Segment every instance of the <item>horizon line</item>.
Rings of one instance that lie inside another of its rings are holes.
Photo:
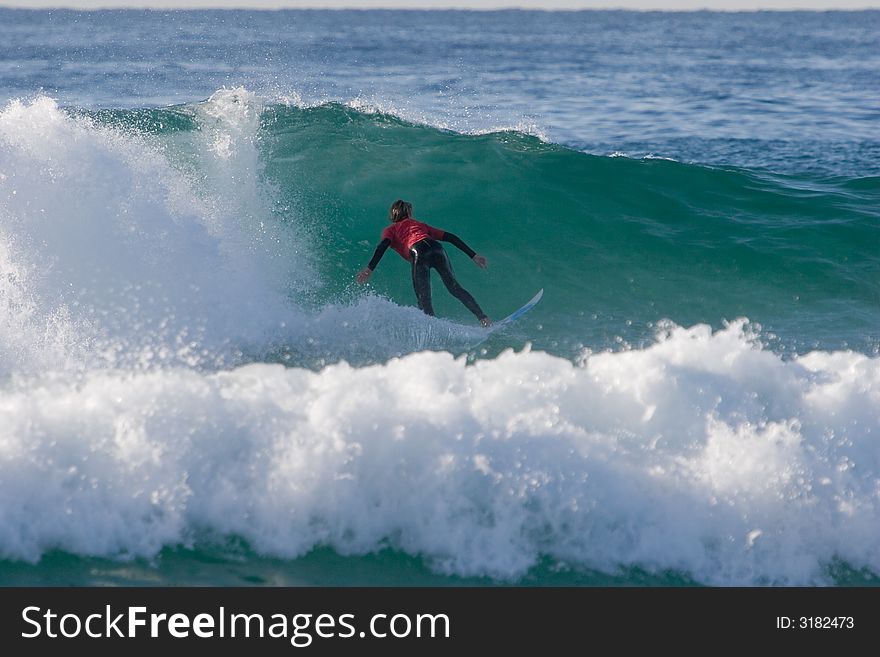
[[[451,12],[493,13],[514,11],[552,13],[613,12],[646,13],[721,13],[725,14],[740,13],[847,13],[880,11],[880,6],[818,8],[814,7],[769,8],[649,8],[615,7],[551,8],[516,6],[482,8],[451,6],[447,7],[355,6],[322,6],[318,5],[294,7],[290,6],[274,7],[230,6],[210,7],[195,5],[186,5],[170,7],[131,6],[110,4],[96,7],[76,7],[56,5],[33,7],[10,5],[0,2],[0,9],[18,11],[60,11],[83,12],[118,11],[142,11],[171,12],[194,11],[244,11],[267,12],[298,11],[328,11],[337,12],[346,11]]]

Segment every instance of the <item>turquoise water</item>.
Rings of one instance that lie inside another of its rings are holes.
[[[372,252],[360,243],[378,234],[388,197],[417,198],[416,215],[461,234],[493,258],[494,271],[484,278],[464,272],[479,299],[490,297],[501,313],[515,308],[540,288],[547,288],[541,332],[534,335],[534,345],[567,356],[585,345],[605,348],[618,335],[631,343],[650,338],[652,323],[663,317],[685,325],[747,316],[776,334],[789,349],[853,347],[876,354],[880,307],[877,285],[880,263],[877,257],[880,179],[783,175],[734,167],[710,167],[664,160],[597,157],[511,131],[467,136],[404,123],[386,115],[367,115],[334,104],[306,109],[270,108],[264,116],[266,175],[284,190],[294,190],[324,241],[333,243],[337,257],[326,269],[325,278],[336,283],[326,299],[331,301],[350,280],[350,273]],[[396,261],[373,279],[378,289],[396,299],[406,299],[410,283]],[[467,314],[450,302],[443,310],[467,322]],[[336,190],[328,208],[326,190]]]
[[[0,12],[0,99],[0,536],[0,582],[7,584],[773,585],[796,584],[877,584],[880,399],[880,171],[877,167],[878,12],[753,14],[585,12]],[[449,247],[458,277],[493,318],[502,318],[543,288],[545,297],[529,315],[474,349],[482,334],[471,316],[435,282],[436,320],[415,310],[407,264],[389,251],[365,289],[352,280],[371,255],[395,198],[413,201],[416,217],[456,233],[491,262],[484,272]]]

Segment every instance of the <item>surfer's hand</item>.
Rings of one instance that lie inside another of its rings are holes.
[[[356,281],[360,284],[365,284],[369,279],[373,271],[367,267],[362,270],[356,275]]]
[[[481,318],[480,321],[481,326],[486,327],[487,327],[491,326],[492,322],[490,318],[486,316],[486,317]]]
[[[475,254],[472,259],[480,268],[485,269],[488,267],[488,263],[487,258],[479,254]]]

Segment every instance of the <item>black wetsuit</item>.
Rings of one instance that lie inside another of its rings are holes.
[[[410,250],[410,257],[413,285],[419,307],[425,313],[432,316],[435,314],[433,309],[430,276],[430,268],[436,269],[449,292],[463,303],[480,321],[487,317],[471,294],[457,282],[445,249],[436,239],[426,238],[414,244]],[[441,240],[451,243],[467,254],[472,259],[476,253],[454,234],[445,232]],[[380,242],[368,266],[370,270],[374,269],[391,243],[391,239],[385,238]]]

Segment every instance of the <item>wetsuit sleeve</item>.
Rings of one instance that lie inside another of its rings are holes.
[[[391,242],[390,238],[383,238],[377,247],[372,258],[367,266],[371,271],[375,269]]]
[[[455,246],[465,253],[471,260],[476,254],[476,252],[466,245],[459,237],[452,233],[448,232],[444,232],[442,237],[440,239]]]

